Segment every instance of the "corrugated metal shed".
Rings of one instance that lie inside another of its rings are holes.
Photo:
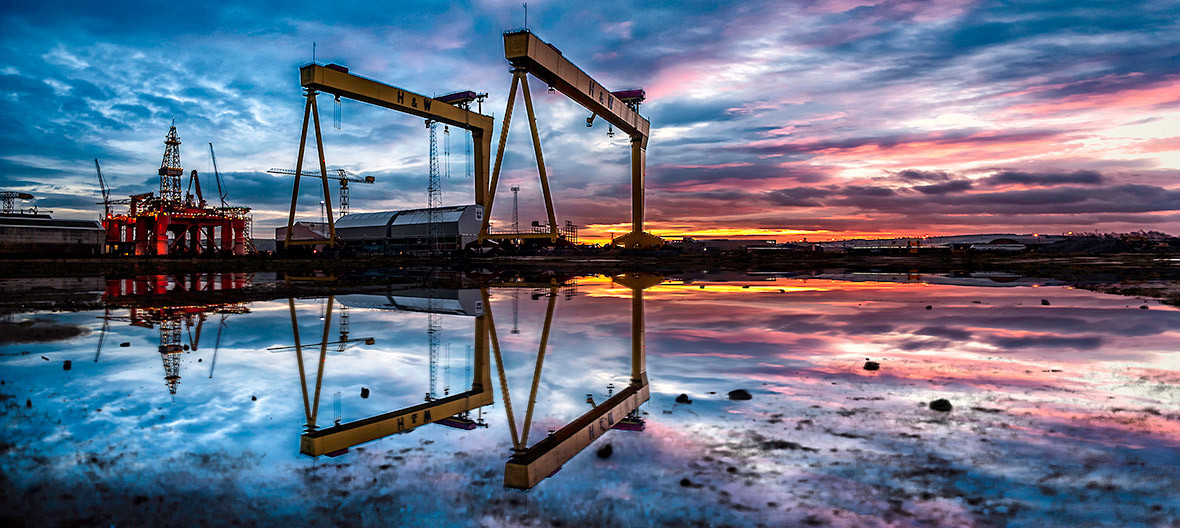
[[[430,209],[423,209],[349,214],[336,221],[337,236],[345,243],[362,242],[367,244],[380,243],[404,248],[399,250],[414,250],[413,246],[423,246],[429,235]],[[436,229],[440,244],[447,249],[461,248],[476,238],[482,223],[483,207],[472,204],[437,208]]]
[[[362,213],[354,213],[343,216],[335,222],[336,229],[349,228],[380,227],[383,228],[389,224],[391,218],[398,216],[402,212],[398,211],[386,211],[382,212]]]
[[[393,225],[425,224],[429,222],[429,209],[415,209],[413,210],[399,211],[394,220]],[[455,206],[439,208],[439,221],[443,223],[452,222],[458,222],[461,217],[468,206]]]
[[[0,215],[0,253],[16,255],[92,255],[101,253],[103,244],[106,238],[106,232],[98,221],[88,220],[54,219],[46,215]]]

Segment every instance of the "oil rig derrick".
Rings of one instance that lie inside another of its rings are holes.
[[[180,160],[180,139],[174,123],[166,135],[164,153],[158,173],[160,179],[159,196],[154,196],[152,192],[130,195],[127,213],[107,212],[103,220],[103,225],[107,235],[107,245],[113,253],[128,255],[145,256],[185,255],[189,256],[244,255],[252,245],[249,239],[250,209],[246,207],[232,207],[224,204],[224,191],[218,181],[222,204],[218,207],[208,205],[202,193],[198,172],[194,170],[190,172],[189,191],[195,187],[196,195],[181,190],[181,178],[184,172]],[[124,202],[109,200],[105,181],[95,161],[104,195],[104,205]]]
[[[175,124],[173,123],[165,139],[165,149],[161,165],[158,172],[160,177],[160,198],[166,203],[177,203],[181,202],[180,179],[183,173],[180,158],[180,142]]]

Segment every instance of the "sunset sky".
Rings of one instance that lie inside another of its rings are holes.
[[[831,0],[784,2],[529,2],[528,27],[609,89],[646,88],[648,99],[640,110],[653,124],[647,159],[648,229],[662,235],[719,236],[749,235],[786,240],[958,233],[1158,230],[1180,234],[1180,2],[1038,1],[1016,2]],[[445,2],[417,4],[259,2],[246,4],[109,2],[101,4],[5,1],[0,38],[0,189],[30,192],[58,217],[98,218],[95,157],[118,197],[157,189],[164,134],[175,117],[185,168],[212,174],[207,142],[214,143],[232,204],[253,207],[259,236],[285,222],[292,180],[265,173],[269,167],[294,167],[303,104],[297,69],[312,60],[345,64],[355,73],[427,95],[470,89],[491,94],[482,109],[501,122],[510,79],[500,32],[524,26],[521,2]],[[551,175],[558,219],[585,226],[584,238],[600,239],[629,229],[629,151],[621,133],[609,138],[604,122],[586,129],[587,110],[533,82],[542,144]],[[332,101],[321,97],[327,164],[376,177],[376,185],[353,187],[353,212],[423,207],[426,203],[428,129],[416,118],[345,100],[340,131],[332,127]],[[521,222],[545,217],[523,111],[509,136],[500,196],[520,184]],[[451,178],[444,182],[444,204],[471,203],[471,181],[464,178],[463,136],[454,130],[451,141]],[[302,219],[318,220],[318,199],[310,191],[301,198]],[[503,225],[511,215],[511,200],[501,200],[492,215]]]

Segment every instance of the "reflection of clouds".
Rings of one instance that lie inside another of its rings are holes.
[[[1128,308],[1128,299],[1063,288],[994,288],[780,279],[713,288],[661,286],[646,299],[647,361],[652,390],[645,433],[608,433],[616,454],[605,460],[583,452],[525,497],[500,489],[510,436],[494,363],[495,403],[484,411],[490,428],[463,432],[434,425],[372,442],[338,458],[305,459],[296,453],[305,417],[295,355],[264,350],[293,342],[285,300],[252,303],[251,313],[228,318],[213,380],[208,377],[216,326],[206,321],[201,349],[183,355],[182,380],[174,404],[166,392],[156,330],[115,324],[99,363],[93,363],[94,333],[67,346],[29,345],[30,356],[0,356],[6,392],[35,403],[28,416],[5,409],[4,436],[18,450],[0,456],[6,474],[67,487],[127,481],[123,494],[147,493],[181,474],[191,498],[201,501],[216,489],[233,490],[225,508],[255,504],[293,518],[308,512],[293,496],[315,496],[333,511],[386,515],[385,505],[426,524],[487,524],[537,511],[554,512],[567,524],[669,523],[697,519],[712,523],[798,525],[811,514],[834,525],[871,524],[896,513],[888,499],[902,500],[907,513],[936,525],[988,521],[1000,505],[1019,513],[1014,522],[1109,520],[1109,513],[1082,514],[1082,504],[1126,492],[1135,494],[1125,518],[1138,519],[1178,483],[1155,469],[1180,464],[1176,361],[1173,353],[1180,315],[1173,307]],[[630,292],[601,279],[582,281],[574,299],[559,298],[538,389],[531,441],[587,411],[587,392],[601,402],[609,382],[620,388],[630,375]],[[353,420],[421,402],[428,385],[426,314],[350,309],[351,337],[376,337],[376,344],[326,353],[318,423],[332,423],[334,393],[341,392],[342,419]],[[492,305],[516,418],[524,421],[547,299],[520,294],[519,334],[512,334],[512,290],[492,290]],[[443,344],[451,343],[450,370],[439,365],[440,389],[448,374],[452,393],[466,389],[465,348],[472,343],[473,318],[443,315]],[[297,300],[302,342],[319,342],[321,300]],[[107,471],[74,464],[76,455],[113,452],[121,456]],[[56,320],[98,329],[94,312],[53,315]],[[51,475],[23,456],[30,448],[64,470]],[[305,350],[309,390],[314,390],[318,347]],[[954,401],[953,413],[933,413],[924,404],[942,396]],[[729,402],[725,393],[741,387],[754,394],[750,402]],[[879,372],[862,370],[866,356],[882,363]],[[695,400],[690,406],[672,403],[681,391]],[[73,359],[73,370],[62,372],[63,359]],[[361,386],[372,389],[370,399],[359,398]],[[483,518],[467,516],[476,503]],[[338,318],[327,334],[336,341]],[[682,477],[701,487],[680,487]]]

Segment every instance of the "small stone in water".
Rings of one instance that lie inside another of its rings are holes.
[[[751,400],[752,396],[747,390],[743,389],[738,389],[729,392],[728,396],[730,400]]]

